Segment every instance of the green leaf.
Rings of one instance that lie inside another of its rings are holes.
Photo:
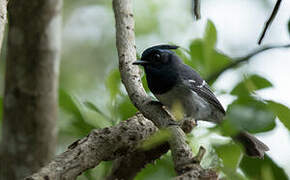
[[[258,75],[254,74],[246,78],[236,85],[234,89],[230,93],[239,97],[231,104],[227,110],[227,114],[226,119],[228,119],[231,125],[238,129],[242,130],[246,130],[252,133],[256,133],[263,132],[271,130],[275,127],[275,116],[273,112],[269,108],[267,104],[257,99],[251,95],[253,91],[271,87],[272,85],[268,80]]]
[[[231,119],[227,118],[223,120],[221,124],[213,128],[213,130],[218,129],[220,129],[223,136],[233,136],[237,134],[240,130],[241,128],[235,126],[237,125],[233,125],[232,121],[231,123]]]
[[[226,55],[222,53],[217,51],[218,50],[213,50],[212,54],[209,61],[208,70],[209,74],[208,72],[207,77],[208,77],[210,73],[210,75],[219,71],[231,63],[232,63],[233,60],[229,57]]]
[[[172,158],[169,154],[168,152],[165,156],[164,154],[161,159],[158,159],[153,163],[146,165],[146,167],[139,173],[137,175],[134,179],[135,180],[167,180],[172,179],[176,176],[177,176],[175,172],[173,163]]]
[[[229,144],[218,145],[214,146],[214,148],[219,157],[222,161],[222,165],[221,170],[224,172],[228,179],[242,180],[246,178],[237,172],[237,170],[239,166],[239,164],[243,156],[241,148],[240,149],[239,145],[232,143],[227,143]]]
[[[290,109],[284,105],[273,101],[266,101],[268,102],[268,106],[275,114],[288,130],[290,130]]]
[[[215,45],[216,45],[217,37],[217,32],[215,27],[212,21],[208,19],[205,31],[204,40],[206,51],[207,49],[209,50],[214,49]]]
[[[202,39],[195,39],[195,40],[191,42],[189,49],[190,49],[190,53],[191,63],[190,65],[194,68],[204,67],[205,65],[205,59],[203,51],[204,46],[203,41]]]
[[[252,92],[258,90],[274,86],[272,84],[272,83],[263,77],[260,76],[256,74],[252,75],[251,75],[243,80],[235,86],[233,90],[232,89],[231,94],[240,96],[247,95]]]
[[[118,69],[115,69],[110,72],[106,81],[106,87],[109,89],[110,93],[111,100],[114,100],[116,98],[117,94],[121,93],[120,92],[120,88],[121,80],[120,74]]]
[[[212,61],[215,61],[211,58],[213,58],[213,54],[215,53],[215,47],[217,39],[217,34],[216,29],[212,21],[208,20],[207,23],[205,31],[203,45],[204,43],[203,50],[203,54],[205,58],[204,57],[205,63],[205,72],[207,76],[211,71],[212,67],[211,68]]]
[[[212,21],[209,20],[207,23],[205,32],[204,37],[203,39],[196,39],[191,42],[189,49],[190,49],[189,53],[191,58],[191,60],[187,61],[186,59],[185,63],[189,65],[199,72],[200,73],[202,77],[206,77],[219,71],[232,62],[232,59],[224,54],[216,50],[215,47],[217,39],[217,34],[216,29]]]
[[[231,104],[227,110],[227,114],[226,118],[230,123],[230,124],[234,129],[245,130],[250,132],[251,133],[258,133],[267,131],[272,130],[275,126],[275,116],[268,108],[266,104],[260,101],[256,100],[252,98],[251,101],[244,102],[244,101],[239,102],[239,99],[235,101]]]
[[[228,144],[227,144],[215,146],[214,147],[218,155],[222,160],[223,164],[223,168],[232,171],[236,171],[236,170],[239,166],[240,160],[241,162],[242,155],[242,151],[238,144],[230,143]]]
[[[288,178],[284,170],[280,167],[267,155],[265,155],[264,159],[253,158],[245,156],[243,158],[241,162],[240,167],[245,174],[251,179],[275,180],[287,180]]]
[[[65,127],[61,128],[61,129],[64,133],[73,134],[79,136],[83,136],[90,132],[95,126],[92,125],[86,121],[86,118],[82,110],[81,104],[78,102],[77,98],[71,95],[65,91],[63,90],[59,90],[59,105],[61,109],[62,110],[71,116],[70,120],[68,122]]]
[[[62,109],[63,110],[70,114],[72,114],[75,118],[83,120],[83,117],[79,109],[75,103],[75,101],[74,101],[72,96],[68,93],[65,91],[61,89],[59,91],[59,105]]]

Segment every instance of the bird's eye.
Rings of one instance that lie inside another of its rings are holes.
[[[156,53],[155,55],[154,53],[154,58],[156,59],[160,59],[161,55],[160,57],[160,54]]]

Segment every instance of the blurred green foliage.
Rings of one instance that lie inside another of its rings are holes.
[[[177,50],[177,54],[181,57],[182,57],[185,63],[189,65],[195,69],[200,73],[202,77],[208,77],[213,74],[214,74],[222,69],[233,61],[231,58],[220,52],[214,47],[216,47],[217,37],[217,32],[215,27],[212,21],[209,20],[207,23],[206,28],[203,39],[196,39],[191,42],[189,47],[189,51],[183,48]],[[211,84],[214,82],[207,82]]]
[[[136,24],[136,28],[135,29],[136,33],[145,35],[148,34],[153,33],[156,29],[151,27],[158,27],[158,20],[156,17],[158,16],[159,10],[159,3],[155,1],[155,2],[151,0],[145,1],[147,2],[140,1],[138,6],[135,6],[134,11]]]
[[[231,92],[232,95],[235,95],[240,97],[242,96],[246,98],[251,95],[248,93],[254,92],[254,91],[270,87],[272,87],[272,83],[270,82],[266,79],[256,74],[254,74],[244,78],[244,80],[238,83]]]
[[[227,178],[239,180],[246,179],[245,176],[244,176],[238,172],[237,171],[237,170],[239,167],[240,162],[243,156],[241,148],[240,149],[239,145],[233,143],[229,143],[229,144],[218,145],[214,147],[218,155],[222,160],[222,164],[220,168],[222,172],[226,174]]]
[[[60,129],[62,133],[73,134],[77,136],[84,136],[90,132],[95,126],[89,122],[83,105],[77,98],[76,96],[71,95],[66,92],[60,89],[59,94],[59,105],[62,111],[63,111],[71,115],[71,117],[64,126],[64,127]]]
[[[146,180],[150,179],[151,180],[166,180],[171,179],[175,176],[176,176],[172,159],[170,153],[167,153],[161,157],[161,159],[156,160],[154,163],[146,165],[146,166],[135,178],[135,180]]]
[[[249,76],[245,78],[235,86],[231,92],[231,94],[236,96],[237,98],[232,104],[228,106],[226,120],[228,120],[231,127],[234,127],[234,129],[242,130],[246,130],[252,133],[256,133],[268,131],[275,127],[275,117],[274,113],[270,110],[265,102],[257,97],[254,96],[254,91],[270,87],[273,85],[269,81],[264,78],[254,74]]]
[[[286,174],[283,169],[276,164],[268,155],[265,155],[264,159],[257,159],[251,158],[244,156],[240,164],[240,166],[243,171],[248,177],[249,179],[258,180],[287,180],[288,178]]]
[[[267,101],[268,105],[268,106],[275,114],[288,130],[290,130],[290,109],[284,105],[283,104],[272,101]]]
[[[122,84],[117,65],[117,56],[115,47],[113,14],[111,10],[111,1],[99,0],[98,2],[91,0],[78,1],[74,0],[64,0],[64,29],[69,30],[73,29],[70,23],[71,19],[83,14],[83,11],[76,12],[86,7],[93,7],[92,12],[102,10],[101,18],[96,19],[96,24],[106,21],[110,26],[101,27],[95,26],[100,31],[94,32],[100,34],[98,41],[91,37],[79,38],[70,31],[70,37],[64,30],[62,58],[60,73],[59,107],[60,107],[59,126],[59,144],[61,153],[75,139],[85,137],[93,128],[102,128],[114,125],[134,115],[137,111],[130,101]],[[210,136],[216,133],[225,136],[231,136],[239,130],[244,129],[253,133],[270,132],[276,125],[275,120],[276,116],[290,131],[290,109],[281,103],[260,98],[256,92],[273,86],[271,82],[261,75],[255,74],[248,74],[234,86],[229,94],[237,98],[228,105],[226,118],[223,124],[209,129],[209,133],[204,135],[210,142]],[[283,169],[268,156],[263,159],[254,159],[244,156],[241,147],[231,141],[216,141],[215,144],[210,145],[204,161],[218,161],[214,163],[202,163],[210,164],[210,168],[218,169],[225,179],[283,180],[288,178]],[[236,60],[220,51],[216,48],[218,37],[217,29],[210,19],[206,25],[203,38],[193,39],[187,47],[179,48],[176,52],[185,62],[196,70],[205,78],[209,77],[235,61]],[[148,0],[135,3],[136,34],[138,38],[145,36],[155,35],[159,33],[159,22],[158,18],[160,9],[165,8],[161,1]],[[137,176],[136,180],[154,179],[163,180],[176,176],[170,152],[152,164],[148,164]],[[109,172],[113,162],[103,162],[97,167],[86,172],[78,178],[86,180],[103,179]],[[169,134],[165,132],[159,132],[143,143],[144,148],[149,148],[167,139]],[[200,145],[194,133],[188,135],[188,140],[196,152]],[[142,76],[142,82],[147,92],[149,91],[145,76]],[[0,98],[0,123],[2,118],[2,98]],[[215,77],[209,84],[214,84],[219,77]],[[83,24],[77,24],[84,29]]]

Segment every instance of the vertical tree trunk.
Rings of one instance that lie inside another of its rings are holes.
[[[8,47],[6,68],[5,91],[3,103],[4,111],[1,148],[0,173],[0,180],[9,180],[20,179],[36,171],[48,161],[54,153],[56,141],[57,97],[60,45],[61,9],[62,4],[61,0],[36,0],[32,1],[24,0],[9,0],[8,7],[9,32],[8,33]]]
[[[3,39],[5,26],[6,22],[6,18],[7,10],[6,11],[7,1],[5,0],[0,0],[0,53],[1,51],[2,43]]]

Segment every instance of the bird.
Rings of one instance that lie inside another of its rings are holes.
[[[144,67],[147,82],[149,89],[161,104],[165,106],[171,113],[174,109],[174,107],[177,103],[181,105],[182,112],[185,118],[190,118],[196,121],[201,120],[220,124],[226,116],[226,112],[220,102],[214,94],[205,80],[192,68],[184,63],[178,55],[173,51],[179,48],[177,45],[160,44],[162,45],[156,45],[148,48],[141,54],[141,59],[133,62],[133,65],[138,65]],[[269,151],[268,146],[246,131],[239,131],[233,138],[234,140],[239,142],[244,148],[245,154],[251,157],[263,158],[266,151]]]

